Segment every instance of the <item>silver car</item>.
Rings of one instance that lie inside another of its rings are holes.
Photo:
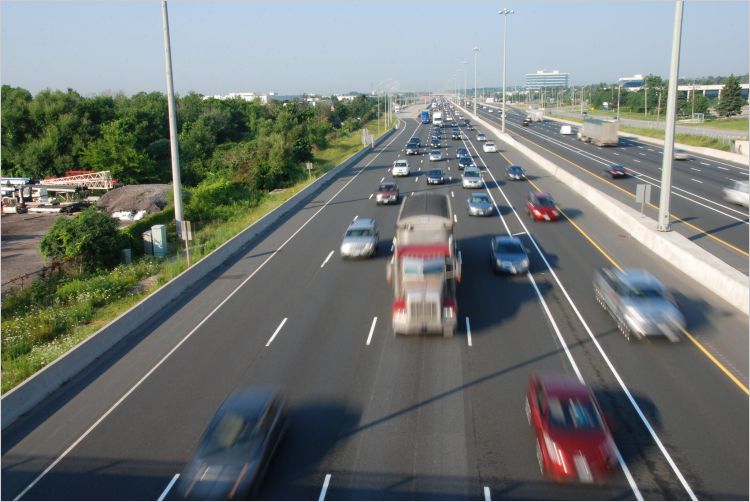
[[[481,141],[479,142],[487,141],[487,138],[485,134],[484,133],[480,133],[476,135],[476,141]]]
[[[430,161],[438,161],[442,160],[442,152],[439,150],[435,149],[430,151],[429,158]]]
[[[476,216],[489,216],[493,214],[494,206],[489,196],[485,193],[473,193],[467,200],[469,215]]]
[[[639,269],[626,269],[622,271],[615,269],[600,269],[595,274],[593,285],[596,299],[604,309],[610,313],[616,322],[619,329],[629,341],[634,334],[637,338],[654,335],[665,335],[672,343],[680,340],[680,333],[685,325],[684,317],[678,309],[672,296],[663,284],[647,271]]]
[[[483,180],[480,172],[478,168],[472,167],[468,167],[464,169],[462,176],[462,188],[483,188]]]
[[[372,257],[376,255],[379,236],[375,220],[367,218],[355,219],[348,227],[343,237],[340,252],[342,257]]]
[[[497,273],[502,273],[519,274],[528,271],[529,265],[529,261],[527,251],[523,245],[519,238],[507,235],[501,235],[491,239],[491,258],[493,270]]]

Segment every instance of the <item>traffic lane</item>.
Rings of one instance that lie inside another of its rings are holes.
[[[677,220],[673,221],[673,228],[680,231],[693,240],[707,249],[721,259],[731,264],[737,269],[746,273],[747,265],[743,249],[747,249],[747,232],[743,233],[739,227],[744,227],[746,223],[735,220],[725,220],[723,216],[710,211],[704,211],[698,216],[690,217],[686,215],[690,203],[675,195],[672,199],[673,214],[682,217],[683,223]],[[621,191],[611,187],[620,185],[608,181],[602,174],[588,167],[587,174],[581,178],[587,182],[589,176],[595,176],[603,182],[602,190],[611,195],[623,198]],[[559,164],[560,158],[555,155],[565,155],[565,151],[552,153],[543,149],[539,150],[537,143],[532,143],[532,148],[536,148],[540,154]],[[726,242],[722,243],[711,238],[703,231],[688,227],[688,223],[701,225],[714,236]],[[649,206],[648,210],[655,215],[656,209]],[[580,169],[568,171],[580,177],[577,173]],[[656,196],[652,196],[652,200],[658,200],[658,190]],[[583,162],[578,164],[585,168],[587,163]],[[550,144],[550,150],[555,150],[555,146]],[[627,180],[616,180],[620,183]],[[532,141],[525,137],[521,137],[528,141]],[[681,227],[687,227],[682,231]],[[635,182],[634,178],[630,183]]]
[[[569,290],[608,355],[628,385],[641,402],[654,403],[649,406],[665,443],[674,446],[676,461],[682,470],[690,473],[702,495],[720,498],[742,498],[742,488],[747,486],[747,451],[742,431],[737,436],[725,435],[718,439],[714,436],[694,437],[696,430],[732,430],[747,422],[747,397],[735,386],[689,342],[674,346],[662,340],[648,340],[640,344],[628,344],[616,331],[612,320],[593,300],[591,285],[594,266],[609,266],[603,257],[586,251],[593,249],[588,243],[572,235],[561,235],[558,243],[547,243],[553,232],[536,232],[538,240],[556,249],[569,248],[571,252],[556,272]],[[605,247],[614,249],[613,256],[623,255],[626,264],[653,269],[653,259],[644,248],[638,249],[634,242],[625,247],[616,237]],[[580,226],[595,228],[594,235],[607,235],[609,227],[605,220],[597,224],[581,221]],[[727,470],[717,469],[728,457],[735,468],[731,470],[729,487],[720,475]],[[623,444],[649,445],[650,439],[641,432]],[[622,395],[611,400],[627,417],[628,407],[622,405]],[[556,187],[553,191],[561,202],[564,188]],[[702,376],[699,383],[691,379],[697,370]],[[746,344],[746,337],[737,336],[734,341]],[[747,354],[747,349],[736,348],[740,354]],[[664,481],[657,478],[653,480],[660,486]],[[576,242],[580,244],[580,249],[572,251]],[[635,470],[641,477],[648,472]],[[564,229],[565,225],[557,225],[556,231]],[[592,215],[591,211],[582,211],[582,215]],[[536,182],[543,186],[546,178]],[[570,194],[570,200],[575,202],[575,196]],[[544,227],[555,228],[555,223]],[[701,388],[696,395],[696,386]],[[660,382],[655,389],[654,382]]]
[[[73,410],[73,417],[79,420],[66,421],[74,425],[91,423],[106,410],[109,405],[120,396],[164,353],[173,346],[174,339],[165,344],[163,338],[159,336],[164,350],[160,352],[153,351],[154,346],[149,346],[145,354],[138,351],[128,352],[124,358],[115,365],[115,371],[107,371],[115,374],[114,382],[107,379],[107,374],[84,389],[83,400],[75,400],[64,407]],[[6,476],[9,472],[4,469],[4,490],[22,489],[15,484],[30,481],[32,476],[37,474],[36,470],[43,468],[44,459],[36,469],[28,469],[29,459],[40,459],[53,458],[77,437],[81,428],[88,426],[81,425],[66,436],[61,434],[59,422],[52,421],[42,422],[43,428],[51,429],[49,436],[65,439],[51,445],[46,435],[29,434],[8,453],[14,457],[24,459],[24,469],[20,478],[16,469],[12,474],[12,479]],[[157,327],[157,331],[163,330],[166,334],[177,333],[183,337],[198,321],[192,319],[187,323],[178,318],[177,324],[173,322]],[[249,271],[241,258],[223,277],[235,279],[245,278]],[[81,410],[89,411],[85,421],[80,417]],[[287,226],[296,224],[295,218],[291,218],[287,223]],[[336,190],[338,186],[336,182],[327,190]],[[144,340],[149,343],[154,337],[149,337]],[[284,230],[283,226],[277,231],[276,235]],[[248,256],[253,257],[250,250]],[[147,359],[143,365],[143,358]]]

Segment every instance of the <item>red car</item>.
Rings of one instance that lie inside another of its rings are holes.
[[[376,193],[376,204],[398,204],[399,200],[399,189],[396,183],[392,182],[385,182],[380,184]]]
[[[559,219],[559,212],[551,195],[545,192],[529,192],[526,199],[526,208],[527,214],[535,220],[544,221],[554,221]]]
[[[616,447],[598,404],[590,388],[574,378],[566,376],[540,376],[532,374],[529,379],[525,409],[527,418],[536,436],[536,452],[541,472],[551,479],[562,482],[576,482],[589,483],[606,481],[617,464]]]

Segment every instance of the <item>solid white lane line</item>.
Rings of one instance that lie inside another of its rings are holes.
[[[373,319],[368,336],[366,343],[367,346],[369,346],[371,342],[371,341],[374,331],[377,321],[377,317],[376,315]]]
[[[490,502],[492,501],[491,497],[490,488],[487,486],[485,486],[484,489],[484,501],[486,502]]]
[[[470,324],[469,318],[470,317],[466,316],[465,321],[466,322],[467,340],[468,346],[470,347],[472,346],[472,342]]]
[[[318,502],[322,502],[325,501],[325,497],[327,492],[331,477],[331,474],[326,474],[324,481],[318,500]]]
[[[695,182],[700,183],[702,184],[703,182],[699,180],[692,178],[690,179]]]
[[[331,198],[312,215],[286,240],[271,254],[221,302],[212,310],[143,376],[98,419],[83,433],[20,493],[16,496],[14,500],[20,499],[44,477],[123,402],[152,374],[199,329],[274,257],[342,192],[358,177],[360,173],[372,164],[386,148],[390,146],[406,130],[405,126],[369,161],[363,166],[361,170],[340,188]]]
[[[178,473],[173,476],[171,480],[167,486],[161,494],[157,500],[157,502],[163,501],[166,496],[169,492],[179,477],[181,475]]]
[[[330,259],[333,254],[334,254],[334,250],[331,250],[330,252],[322,263],[320,267],[321,268],[323,268],[327,263]]]
[[[279,325],[267,342],[265,346],[268,347],[272,342],[278,334],[283,327],[287,321],[287,318],[284,318]]]

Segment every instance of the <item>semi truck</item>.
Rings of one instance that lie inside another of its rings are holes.
[[[530,121],[533,122],[543,122],[544,118],[544,111],[541,109],[529,109],[528,112],[528,116]]]
[[[585,117],[582,125],[577,134],[578,139],[584,142],[589,142],[598,146],[617,146],[619,141],[618,132],[618,120],[613,120],[599,119],[591,117]]]
[[[461,280],[461,256],[457,249],[453,234],[454,221],[450,200],[447,195],[436,193],[420,193],[404,198],[398,215],[393,243],[393,255],[387,266],[387,281],[393,286],[394,296],[392,307],[392,327],[394,334],[440,333],[445,337],[453,336],[457,323],[456,285]]]

